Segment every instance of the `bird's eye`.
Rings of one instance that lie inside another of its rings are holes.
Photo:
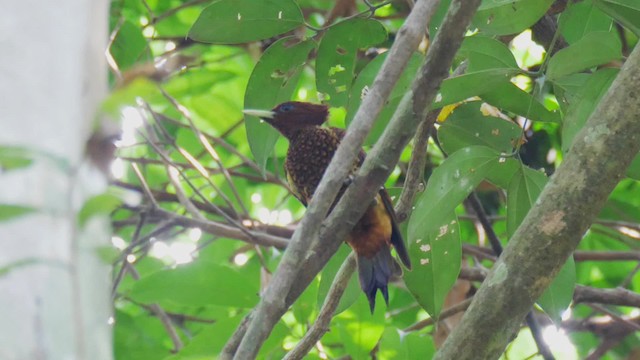
[[[295,105],[291,104],[287,103],[288,104],[283,104],[280,108],[281,111],[286,112],[293,110],[294,106]]]

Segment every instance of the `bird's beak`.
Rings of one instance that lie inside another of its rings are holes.
[[[247,115],[254,116],[258,117],[262,119],[273,119],[275,115],[276,114],[272,111],[268,110],[250,109],[245,109],[244,108],[243,113]]]

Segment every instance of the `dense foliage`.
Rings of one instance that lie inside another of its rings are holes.
[[[205,359],[218,354],[246,314],[257,304],[304,209],[288,190],[282,166],[288,143],[260,119],[242,116],[242,108],[268,109],[285,100],[323,102],[331,106],[330,125],[345,127],[351,122],[411,8],[410,1],[229,0],[207,1],[115,0],[111,10],[112,39],[108,53],[111,59],[113,91],[102,110],[122,122],[124,131],[113,167],[113,191],[85,204],[84,218],[96,212],[112,212],[115,247],[102,250],[105,260],[114,263],[115,351],[117,359]],[[470,298],[495,260],[500,244],[506,244],[567,152],[573,138],[604,95],[640,35],[640,6],[635,0],[587,0],[581,1],[519,0],[483,2],[450,70],[456,73],[443,82],[429,117],[437,118],[426,153],[425,182],[411,190],[422,190],[403,229],[415,268],[390,289],[390,307],[379,306],[372,315],[353,275],[327,332],[310,352],[308,358],[334,358],[423,359],[431,356],[461,315],[447,309]],[[639,347],[640,310],[638,269],[640,229],[640,157],[636,159],[572,257],[537,304],[534,329],[526,325],[504,354],[505,358],[525,358],[537,354],[544,341],[531,336],[542,334],[558,358],[625,357]],[[259,354],[260,358],[281,358],[300,340],[317,317],[337,272],[351,250],[345,244],[276,326]],[[401,77],[365,144],[375,144],[410,84],[451,2],[443,0],[429,25],[428,34]],[[407,146],[387,185],[396,198],[404,185],[413,146]],[[430,319],[443,313],[437,327]]]

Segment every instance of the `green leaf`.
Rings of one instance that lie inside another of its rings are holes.
[[[640,37],[640,3],[636,0],[594,0],[594,2],[601,10],[615,19],[624,26],[631,30],[635,35]]]
[[[0,172],[18,169],[30,166],[33,162],[33,156],[34,156],[30,150],[26,148],[13,146],[0,146]]]
[[[636,180],[640,180],[640,154],[639,154],[634,157],[634,158],[631,164],[627,170],[626,176]]]
[[[560,113],[555,111],[550,111],[530,94],[519,88],[514,84],[510,82],[506,82],[497,85],[489,91],[482,94],[482,99],[495,106],[522,116],[534,121],[559,123],[561,119]]]
[[[213,324],[205,328],[194,336],[190,340],[179,353],[165,358],[167,360],[196,359],[202,356],[203,359],[211,359],[212,354],[219,354],[227,341],[229,336],[237,327],[243,317],[238,315],[227,318],[222,318],[218,320]]]
[[[37,209],[32,207],[19,205],[5,204],[0,204],[0,222],[4,222],[12,220],[19,217],[24,216],[37,211]]]
[[[516,34],[528,28],[541,18],[547,11],[553,2],[553,0],[484,0],[473,19],[472,24],[484,33],[490,35],[499,35]]]
[[[384,332],[381,338],[377,354],[380,359],[396,359],[400,360],[409,359],[431,359],[435,354],[436,349],[433,343],[433,338],[428,334],[419,332],[403,333],[398,329],[391,327],[387,327]]]
[[[245,308],[254,306],[258,300],[258,283],[244,274],[231,268],[206,261],[197,261],[172,269],[162,270],[142,278],[134,284],[130,296],[134,300],[145,303],[153,303],[165,301],[187,306],[198,306],[215,305]]]
[[[622,57],[620,40],[617,35],[609,32],[593,32],[587,34],[581,39],[568,47],[557,52],[549,61],[547,73],[548,78],[552,81],[566,75],[578,72],[618,59]]]
[[[608,90],[611,84],[617,75],[618,70],[609,68],[600,70],[591,75],[584,85],[575,96],[572,103],[568,107],[563,124],[562,135],[562,149],[565,153],[569,150],[575,136],[582,128],[591,114],[595,109],[600,100]]]
[[[405,69],[398,80],[385,105],[378,116],[371,131],[366,140],[365,145],[369,145],[374,144],[386,127],[394,112],[403,96],[409,89],[423,60],[423,56],[418,53],[414,53],[410,59]],[[351,89],[347,109],[346,125],[350,125],[362,101],[365,88],[370,88],[384,61],[388,53],[385,53],[378,56],[366,65],[364,69],[359,73]]]
[[[467,57],[469,60],[469,64],[467,70],[469,73],[483,70],[499,68],[506,68],[519,69],[518,65],[513,55],[507,46],[503,43],[495,39],[488,37],[479,35],[471,36],[465,38],[457,54]]]
[[[475,188],[480,182],[491,174],[501,170],[508,162],[496,150],[483,146],[470,146],[455,152],[434,170],[423,193],[418,199],[408,225],[409,252],[415,265],[413,271],[405,273],[405,283],[417,300],[432,316],[437,317],[441,309],[446,294],[455,281],[459,272],[461,253],[458,226],[455,216],[455,209]]]
[[[335,318],[334,322],[342,340],[347,353],[354,359],[365,359],[378,342],[384,330],[384,321],[386,309],[381,295],[378,296],[377,305],[373,314],[371,314],[367,300],[363,293],[358,299],[353,306]]]
[[[255,67],[250,77],[244,98],[245,108],[254,109],[270,109],[281,102],[288,101],[296,88],[301,71],[310,51],[317,45],[311,40],[295,43],[295,38],[287,37],[279,40],[272,44],[264,53]],[[245,116],[245,126],[250,147],[256,161],[263,171],[279,136],[277,131],[254,116]]]
[[[84,227],[90,218],[99,215],[107,215],[109,214],[122,204],[122,200],[113,194],[106,193],[94,196],[85,201],[77,216],[79,227]]]
[[[586,0],[579,2],[574,2],[569,5],[559,18],[558,28],[560,29],[562,35],[570,45],[583,38],[586,34],[597,31],[610,31],[611,27],[612,19],[596,7],[593,0]]]
[[[535,202],[548,180],[546,176],[543,172],[537,171],[523,165],[521,165],[517,172],[512,178],[509,185],[507,195],[507,232],[511,238]]]
[[[453,153],[438,167],[434,171],[430,178],[424,191],[417,200],[415,208],[409,221],[408,230],[409,241],[414,241],[425,236],[441,225],[448,223],[451,214],[455,209],[475,188],[489,174],[507,163],[496,150],[483,146],[470,146]]]
[[[515,69],[488,69],[453,77],[449,77],[443,81],[439,93],[434,102],[433,108],[438,108],[464,100],[474,96],[480,96],[487,92],[492,91],[498,84],[509,82],[510,78],[517,74],[519,70]]]
[[[323,306],[325,299],[339,269],[347,257],[351,253],[351,249],[348,245],[343,244],[335,255],[331,257],[331,258],[322,271],[317,296],[318,311]],[[361,291],[358,281],[357,276],[352,276],[338,305],[334,313],[337,315],[352,306],[360,295]]]
[[[432,317],[437,318],[442,308],[445,299],[449,291],[456,281],[460,270],[462,253],[459,224],[456,215],[452,210],[447,213],[441,215],[442,221],[429,221],[426,229],[409,234],[409,254],[413,264],[413,269],[404,273],[405,284],[417,301]]]
[[[188,37],[197,41],[216,44],[232,44],[245,43],[269,38],[292,30],[304,24],[302,12],[296,3],[292,0],[265,0],[261,1],[245,0],[219,0],[206,7],[200,15],[189,31]]]
[[[505,153],[510,153],[520,137],[523,130],[516,124],[504,119],[483,115],[480,110],[481,102],[476,101],[463,104],[457,107],[454,111],[438,129],[438,138],[441,144],[447,153],[452,153],[465,147],[472,145],[483,145]]]
[[[109,52],[115,61],[120,70],[124,70],[132,66],[142,58],[145,51],[148,50],[147,41],[143,35],[140,27],[128,21],[125,21],[118,30],[109,48]]]
[[[572,256],[570,256],[550,285],[540,297],[537,302],[540,306],[551,318],[557,326],[560,326],[562,319],[562,314],[569,306],[573,298],[573,295],[576,283],[576,272],[574,260]]]
[[[318,49],[316,64],[316,84],[318,91],[329,95],[329,103],[335,107],[346,106],[353,81],[358,49],[364,48],[381,43],[388,36],[384,27],[379,21],[360,18],[355,18],[337,24],[328,29],[322,39]]]

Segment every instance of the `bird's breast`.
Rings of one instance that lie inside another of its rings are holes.
[[[308,202],[315,191],[339,144],[339,140],[331,133],[325,129],[318,128],[311,131],[303,132],[290,141],[285,164],[289,182],[293,190],[299,194]]]

